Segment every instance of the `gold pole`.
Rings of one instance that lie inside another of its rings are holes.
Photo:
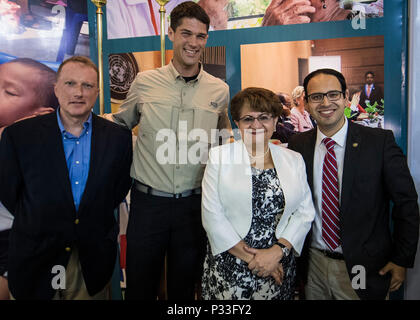
[[[160,27],[161,33],[160,31],[161,41],[161,66],[164,66],[165,64],[165,12],[166,14],[165,5],[170,1],[168,0],[156,0],[156,1],[160,6],[159,13],[160,11],[160,22],[161,22]]]
[[[165,66],[165,12],[166,14],[165,5],[170,1],[168,0],[156,0],[156,1],[160,6],[159,12],[160,12],[160,22],[161,50],[161,66]],[[159,300],[166,300],[168,299],[167,292],[167,253],[165,256],[163,272],[161,276],[160,283],[160,289],[158,294],[159,296]]]
[[[103,115],[104,113],[104,85],[103,78],[104,80],[103,73],[103,61],[102,44],[103,32],[102,17],[103,13],[102,8],[106,4],[107,0],[91,0],[93,4],[97,7],[96,15],[97,19],[97,36],[98,58],[99,80],[99,100],[100,114]]]

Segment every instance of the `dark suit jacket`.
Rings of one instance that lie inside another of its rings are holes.
[[[380,87],[374,84],[374,85],[373,89],[372,89],[369,97],[367,97],[365,88],[365,84],[361,89],[361,92],[359,104],[365,109],[367,106],[365,102],[365,100],[369,100],[371,105],[375,104],[375,100],[379,105],[382,105],[381,100],[382,99],[384,98],[383,93]]]
[[[353,265],[363,265],[366,270],[366,289],[355,290],[361,299],[384,299],[388,291],[390,283],[390,275],[381,276],[377,273],[390,261],[400,266],[407,267],[413,267],[419,234],[419,211],[415,187],[407,165],[405,157],[395,141],[392,131],[374,128],[368,128],[349,122],[346,144],[342,182],[340,213],[340,224],[342,247],[347,269],[351,278],[357,274],[352,274]],[[317,130],[313,130],[293,136],[289,142],[289,148],[301,153],[306,163],[307,176],[310,187],[313,192],[313,161]],[[309,235],[305,246],[306,252],[302,255],[303,263],[307,265],[307,251],[311,240]],[[392,211],[393,235],[390,229],[390,200],[393,204]],[[304,273],[307,268],[303,267]]]
[[[75,209],[61,135],[58,125],[56,113],[21,121],[5,129],[0,142],[0,198],[4,205],[14,216],[14,223],[11,231],[9,253],[9,288],[15,299],[51,299],[55,293],[51,284],[52,278],[56,275],[51,272],[54,265],[67,266],[71,253],[64,249],[78,247],[81,268],[89,295],[94,295],[104,288],[111,278],[116,260],[118,227],[114,215],[114,209],[124,199],[131,185],[129,172],[132,159],[132,143],[131,132],[93,114],[92,119],[91,158],[87,182],[78,212]],[[79,224],[74,222],[79,218]]]

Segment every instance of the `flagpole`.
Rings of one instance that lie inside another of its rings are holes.
[[[161,51],[161,66],[165,66],[165,13],[166,15],[165,5],[170,1],[168,0],[156,0],[156,1],[160,6],[159,13],[160,11],[160,25]]]
[[[97,7],[96,15],[97,21],[97,37],[98,59],[99,81],[99,104],[100,114],[103,115],[104,113],[104,83],[103,78],[104,80],[103,73],[103,46],[102,42],[103,34],[102,15],[103,15],[102,7],[106,5],[107,0],[91,0],[93,4]]]
[[[160,6],[159,13],[160,11],[160,36],[161,44],[160,48],[161,54],[161,67],[165,66],[166,61],[165,56],[166,49],[165,48],[165,35],[166,31],[165,26],[165,13],[166,15],[165,5],[171,0],[155,0]],[[164,260],[164,268],[163,273],[161,276],[160,290],[159,294],[159,298],[166,300],[168,299],[167,292],[167,253]]]

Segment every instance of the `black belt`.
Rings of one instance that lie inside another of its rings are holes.
[[[135,181],[134,184],[136,189],[141,192],[152,195],[157,196],[163,197],[174,198],[178,199],[179,198],[190,197],[188,196],[194,195],[201,194],[201,187],[195,189],[187,190],[181,193],[177,193],[173,194],[174,193],[169,193],[154,189],[151,187],[142,183]]]
[[[339,260],[344,260],[344,255],[340,253],[336,252],[328,251],[329,250],[324,250],[316,248],[313,249],[315,249],[323,254],[323,255],[332,259]]]

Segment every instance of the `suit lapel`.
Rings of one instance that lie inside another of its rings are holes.
[[[57,116],[56,112],[55,112],[45,116],[43,124],[44,129],[42,135],[43,140],[46,154],[51,154],[50,160],[53,174],[55,175],[59,184],[61,185],[64,196],[65,194],[65,198],[72,206],[75,211],[74,203],[68,171],[63,144],[62,137],[58,124],[57,120]]]
[[[317,128],[315,128],[307,132],[308,138],[303,140],[303,145],[302,154],[305,164],[308,184],[310,188],[312,194],[312,198],[314,201],[313,180],[313,168],[314,160],[315,148],[317,133]],[[302,257],[306,257],[301,261],[308,261],[309,248],[312,241],[312,228],[311,228],[306,238],[304,248],[302,253]]]
[[[308,139],[305,140],[305,142],[302,155],[305,161],[306,166],[307,178],[309,186],[312,192],[313,192],[313,166],[315,146],[317,134],[317,129],[312,129],[309,134],[310,134]]]
[[[341,211],[344,208],[349,208],[348,204],[351,199],[351,193],[354,177],[355,172],[360,158],[359,154],[361,139],[357,125],[356,125],[349,121],[346,142],[342,180],[341,199],[340,209],[343,218],[345,216],[344,211],[345,210]]]
[[[88,205],[89,201],[94,198],[94,193],[97,189],[96,185],[98,182],[97,178],[99,174],[98,170],[100,169],[100,161],[105,157],[106,147],[106,142],[108,141],[107,132],[104,127],[104,125],[96,115],[92,113],[92,130],[90,160],[89,170],[88,177],[84,192],[82,196],[81,201],[79,208],[79,212],[82,212],[84,208]]]

